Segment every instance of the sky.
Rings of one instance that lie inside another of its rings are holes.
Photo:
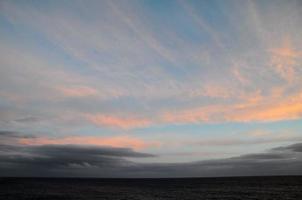
[[[298,0],[229,0],[197,1],[166,0],[132,0],[114,1],[47,0],[41,1],[1,0],[0,8],[0,176],[69,176],[92,177],[176,177],[268,175],[302,174],[302,2]]]

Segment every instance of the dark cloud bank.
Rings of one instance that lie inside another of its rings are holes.
[[[4,131],[0,131],[0,176],[25,176],[58,177],[197,177],[220,176],[242,176],[265,175],[302,175],[302,143],[275,148],[260,154],[251,154],[225,159],[219,159],[196,162],[184,163],[155,163],[151,164],[131,162],[128,158],[135,158],[152,157],[157,155],[146,154],[134,151],[128,148],[116,148],[89,146],[69,145],[52,145],[26,146],[6,143],[7,138],[18,138],[23,137],[19,134],[14,132]]]

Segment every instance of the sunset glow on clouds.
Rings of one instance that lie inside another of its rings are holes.
[[[145,127],[149,125],[149,123],[151,122],[146,119],[125,118],[114,117],[110,116],[97,115],[94,115],[92,116],[88,116],[88,120],[92,122],[97,125],[102,126],[114,127],[119,128],[126,129],[140,127]]]
[[[16,141],[20,144],[25,145],[50,145],[48,144],[57,145],[64,145],[68,144],[81,145],[85,144],[86,145],[100,146],[113,147],[125,147],[132,148],[136,150],[143,149],[149,147],[156,147],[160,145],[160,142],[156,142],[148,141],[146,142],[140,139],[127,136],[104,137],[91,136],[68,136],[70,137],[56,138],[49,138],[45,137],[33,138],[23,138]]]
[[[301,140],[302,122],[302,18],[301,13],[302,5],[300,1],[236,1],[104,1],[0,1],[0,124],[2,131],[16,132],[28,137],[6,141],[26,146],[53,145],[88,145],[121,148],[129,148],[159,156],[144,158],[144,162],[171,162],[194,161],[215,158],[239,155],[290,144]]]
[[[64,88],[58,88],[58,90],[60,90],[63,94],[64,95],[68,97],[68,96],[73,97],[81,97],[85,96],[96,95],[97,93],[97,91],[95,89],[87,87],[81,86],[79,87],[72,88],[68,88],[62,87]]]

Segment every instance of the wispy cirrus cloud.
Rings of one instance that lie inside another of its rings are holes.
[[[300,68],[302,47],[301,36],[302,32],[300,8],[296,1],[274,3],[257,1],[247,1],[240,4],[236,1],[224,2],[174,1],[160,2],[138,1],[126,2],[96,1],[84,2],[76,0],[72,2],[40,2],[0,1],[0,126],[5,130],[12,130],[24,133],[37,133],[37,138],[5,138],[8,143],[23,139],[23,144],[32,145],[48,145],[85,144],[142,149],[161,154],[177,152],[183,148],[186,152],[197,152],[196,155],[216,155],[224,146],[229,153],[249,152],[256,147],[263,148],[291,142],[300,137],[292,136],[287,138],[288,134],[282,132],[286,128],[292,128],[294,132],[299,132],[302,117],[301,94],[302,72]],[[281,133],[285,136],[278,138],[273,134],[254,133],[254,137],[244,134],[237,138],[231,138],[236,131],[241,133],[255,129],[268,129]],[[191,140],[198,141],[203,145],[192,145]],[[245,144],[249,147],[245,150],[241,144]],[[168,156],[160,159],[169,161]],[[180,160],[187,158],[183,155]]]
[[[301,95],[302,94],[298,93],[294,95],[286,98],[276,99],[271,96],[267,97],[254,95],[250,97],[247,96],[237,103],[224,105],[222,104],[217,104],[189,109],[186,109],[182,111],[174,112],[167,112],[162,114],[162,120],[172,123],[196,123],[203,122],[208,123],[231,122],[265,122],[269,121],[290,120],[297,119],[301,118],[302,112]]]
[[[227,138],[206,139],[202,139],[199,141],[191,142],[191,144],[196,144],[204,146],[230,146],[251,145],[255,145],[264,144],[288,142],[302,141],[302,137],[298,135],[286,134],[282,133],[282,134],[260,135],[249,137],[240,137],[240,135],[234,136]]]
[[[90,96],[97,95],[97,90],[93,88],[85,86],[78,86],[76,87],[61,87],[57,89],[61,92],[62,92],[63,95],[69,97],[79,97]]]
[[[277,74],[278,74],[284,79],[290,82],[294,81],[296,78],[297,73],[296,70],[298,70],[299,66],[298,62],[301,61],[302,57],[302,52],[299,51],[294,49],[291,43],[290,39],[286,38],[288,39],[284,39],[283,43],[280,47],[269,50],[271,54],[271,66],[273,67]]]
[[[100,126],[106,126],[114,128],[130,129],[133,128],[145,127],[149,125],[150,125],[151,121],[148,119],[132,117],[126,116],[128,117],[118,117],[107,115],[97,114],[95,115],[87,115],[87,119],[93,123]]]

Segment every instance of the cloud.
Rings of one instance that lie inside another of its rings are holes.
[[[271,65],[274,69],[276,73],[280,75],[280,77],[290,82],[294,81],[297,75],[296,69],[298,66],[298,58],[300,58],[301,60],[302,53],[296,50],[292,45],[289,39],[287,38],[279,48],[274,48],[269,50],[269,51],[271,55]]]
[[[261,154],[252,154],[241,156],[234,159],[238,159],[253,160],[266,160],[283,159],[287,159],[290,157],[286,154],[272,153],[265,153]]]
[[[300,102],[296,102],[292,104],[288,103],[285,103],[271,106],[263,107],[262,110],[256,110],[257,108],[247,110],[247,111],[240,112],[233,114],[229,114],[231,115],[227,117],[229,122],[230,121],[244,122],[253,121],[258,121],[262,122],[269,121],[290,120],[298,119],[301,118],[302,114],[302,105]]]
[[[0,130],[0,136],[3,137],[19,137],[19,134],[17,132],[11,131],[6,131],[2,130],[1,132]]]
[[[161,145],[161,143],[157,141],[148,140],[148,141],[132,136],[127,135],[109,136],[71,136],[73,135],[57,137],[42,136],[38,136],[12,131],[8,131],[2,130],[0,133],[0,144],[7,144],[28,145],[32,146],[51,145],[82,145],[103,146],[120,148],[143,149],[151,147],[157,147]]]
[[[294,152],[302,152],[302,145],[301,143],[297,143],[297,144],[290,145],[285,147],[280,147],[274,148],[274,150],[285,151],[283,150],[288,150]]]
[[[26,116],[28,117],[19,118],[14,121],[21,123],[26,123],[37,122],[41,120],[40,118],[32,116]]]
[[[237,65],[239,64],[235,64],[235,66],[231,69],[231,73],[233,74],[237,81],[238,80],[241,84],[245,85],[250,84],[250,80],[245,76],[243,74],[241,71],[239,66]]]
[[[165,112],[162,114],[161,121],[169,123],[178,123],[182,124],[191,123],[198,123],[202,122],[207,123],[235,122],[265,122],[285,120],[292,120],[301,118],[302,114],[302,97],[300,92],[287,97],[281,98],[277,98],[273,96],[264,97],[256,93],[250,96],[248,95],[244,95],[241,97],[241,101],[226,105],[220,104],[207,105],[205,106],[194,108],[190,108],[173,112]]]
[[[220,148],[238,148],[242,153],[250,151],[252,144],[264,144],[273,145],[277,143],[300,141],[298,136],[279,138],[261,133],[254,134],[255,138],[231,137],[232,130],[224,128],[228,125],[242,128],[261,127],[276,129],[282,129],[290,123],[295,130],[300,128],[298,119],[302,119],[302,73],[300,65],[301,61],[302,43],[301,13],[299,7],[290,2],[273,4],[256,1],[248,1],[239,5],[234,1],[226,6],[222,3],[192,2],[167,2],[160,5],[138,1],[128,2],[92,1],[88,3],[76,0],[72,2],[53,2],[49,4],[24,3],[15,1],[1,1],[0,10],[1,14],[0,59],[0,128],[7,130],[15,130],[25,134],[2,133],[0,144],[28,146],[82,144],[99,146],[124,147],[140,150],[152,150],[163,154],[167,149],[172,153],[184,148],[188,151],[196,152],[196,156],[190,158],[196,160],[202,146]],[[88,162],[70,163],[73,168],[93,166]],[[24,137],[28,133],[38,133],[36,137]],[[172,160],[182,161],[186,156],[175,157]],[[213,139],[213,132],[224,138]],[[186,141],[193,141],[196,145],[191,147]],[[98,132],[107,136],[95,136]],[[297,120],[290,122],[278,122],[276,121]],[[149,166],[137,165],[144,169]],[[245,149],[242,144],[247,145],[249,149]],[[154,168],[163,168],[154,164]],[[214,16],[211,10],[216,11]]]
[[[117,5],[110,1],[108,1],[108,3],[113,12],[130,28],[131,28],[136,35],[148,46],[152,49],[159,55],[163,58],[174,64],[177,64],[175,56],[171,53],[170,49],[168,49],[151,33],[153,32],[148,31],[147,26],[144,26],[140,20],[137,16],[131,14],[131,10],[127,10],[129,11],[127,12],[124,11],[125,7],[128,7],[125,5],[123,5],[124,9],[120,9],[120,5]]]
[[[207,84],[209,85],[205,85],[203,89],[202,94],[203,95],[207,97],[216,98],[230,98],[232,95],[232,91],[227,88],[223,86],[212,84],[213,85]]]
[[[83,144],[90,145],[104,146],[115,147],[127,147],[135,149],[142,149],[150,147],[155,147],[160,145],[160,143],[159,142],[151,141],[145,141],[141,139],[138,138],[125,135],[123,136],[112,136],[108,137],[96,136],[70,136],[53,138],[47,137],[25,138],[20,138],[18,141],[19,144],[28,145],[57,145],[62,144],[60,145],[69,144],[74,144],[79,145]]]
[[[275,148],[263,153],[253,154],[248,154],[230,158],[209,160],[195,162],[179,163],[139,163],[130,161],[125,158],[145,158],[152,157],[155,155],[136,152],[126,148],[111,148],[90,146],[68,145],[51,145],[29,146],[0,146],[0,176],[74,176],[111,177],[162,177],[215,176],[270,175],[297,175],[302,174],[302,157],[301,153],[302,143],[297,143],[292,145]]]
[[[166,177],[194,177],[231,176],[246,176],[269,175],[300,175],[302,172],[302,157],[301,153],[297,153],[293,151],[288,151],[278,150],[272,149],[267,152],[256,154],[248,154],[236,157],[229,158],[223,159],[218,159],[194,162],[186,163],[179,163],[175,164],[171,163],[165,164],[153,164],[141,166],[141,170],[143,169],[148,172],[150,176],[157,177],[165,176]],[[302,147],[302,144],[300,143],[293,145],[297,147]],[[143,174],[138,174],[141,176]]]
[[[251,149],[265,149],[265,148],[282,144],[289,144],[295,142],[302,142],[302,137],[297,131],[297,133],[285,130],[280,132],[276,131],[258,130],[243,132],[233,129],[232,128],[232,133],[224,134],[220,133],[216,135],[214,134],[210,136],[202,133],[203,132],[197,132],[201,135],[191,137],[187,137],[184,135],[172,137],[162,142],[161,148],[167,146],[176,150],[177,152],[180,149],[187,149],[187,147],[201,151],[199,154],[209,152],[209,148],[212,153],[212,157],[206,155],[202,156],[198,157],[204,159],[209,158],[215,158],[224,157],[228,155],[235,155],[242,154],[242,152],[247,151],[251,152],[250,148]],[[197,154],[195,159],[193,156],[191,160],[198,160]],[[182,157],[181,159],[186,159],[186,157]],[[222,154],[221,149],[223,152]]]
[[[192,4],[182,1],[174,6],[177,11],[160,16],[139,3],[127,4],[120,2],[94,2],[86,5],[77,1],[71,6],[65,5],[40,9],[31,4],[24,6],[15,2],[1,2],[3,17],[21,33],[22,27],[30,32],[19,37],[12,33],[10,39],[3,36],[2,54],[1,83],[1,97],[10,102],[23,103],[22,109],[14,105],[10,107],[22,117],[23,113],[51,115],[55,118],[62,118],[62,110],[71,110],[79,112],[74,118],[84,113],[97,112],[101,115],[89,117],[88,122],[99,126],[129,129],[160,124],[179,123],[252,122],[275,121],[301,118],[301,107],[298,100],[292,104],[286,97],[291,95],[302,84],[293,85],[285,89],[282,99],[277,101],[268,95],[272,88],[285,84],[274,76],[300,80],[300,71],[298,65],[301,55],[300,44],[295,37],[301,32],[299,27],[281,34],[270,34],[269,27],[274,27],[280,24],[263,13],[257,2],[247,2],[247,6],[241,7],[248,13],[242,17],[239,12],[232,12],[222,17],[239,18],[231,23],[239,23],[232,27],[227,24],[218,29],[217,23],[221,16],[210,21],[205,13],[199,14],[199,3]],[[43,45],[30,41],[31,45],[13,40],[26,37],[26,34],[40,35]],[[242,100],[241,97],[247,94],[253,96],[256,90],[263,99],[256,99]],[[166,21],[165,15],[176,14],[177,18]],[[250,38],[255,32],[259,34],[259,40]],[[298,18],[290,22],[294,25],[300,25]],[[284,14],[283,3],[278,9]],[[297,14],[292,4],[287,4],[293,9],[292,13]],[[248,29],[238,29],[247,25]],[[270,42],[263,43],[268,37]],[[47,53],[53,48],[53,54]],[[78,16],[74,13],[84,13]],[[282,26],[287,21],[283,19]],[[29,96],[27,91],[33,91]],[[96,12],[96,8],[103,12]],[[259,42],[263,50],[258,47]],[[10,118],[7,113],[4,117]],[[157,17],[164,19],[159,21]],[[59,98],[63,96],[71,98]],[[143,117],[135,117],[136,114]],[[188,32],[182,30],[193,30]]]
[[[196,144],[204,146],[229,146],[246,145],[265,144],[274,143],[285,142],[289,142],[302,141],[302,137],[298,135],[284,135],[280,134],[282,135],[270,136],[263,136],[257,135],[257,137],[242,138],[238,138],[241,136],[224,138],[212,139],[203,139],[199,141],[190,142],[190,144]]]
[[[97,114],[95,115],[88,115],[87,118],[88,120],[97,125],[102,126],[106,126],[116,128],[128,129],[133,128],[145,127],[149,125],[151,122],[150,120],[142,118],[138,118],[126,117],[125,118],[112,116],[108,115]]]
[[[37,175],[45,176],[71,174],[78,170],[87,170],[95,168],[99,170],[99,173],[105,173],[101,171],[117,167],[121,167],[124,165],[131,165],[130,161],[125,160],[125,158],[139,158],[152,157],[155,155],[144,153],[139,153],[127,148],[114,148],[77,145],[48,145],[30,146],[0,146],[0,161],[2,170],[8,170],[9,174],[15,171],[15,175]],[[6,174],[1,174],[2,176]]]
[[[215,45],[224,50],[225,50],[224,44],[221,41],[220,37],[219,32],[212,28],[198,13],[194,8],[188,1],[179,1],[179,2],[187,13],[193,20],[202,30],[207,32],[213,40]]]
[[[0,133],[0,145],[5,145],[16,144],[21,140],[33,140],[37,138],[34,135],[24,134],[18,132],[5,130],[1,130]]]
[[[93,88],[85,86],[80,86],[76,87],[61,87],[57,89],[65,96],[70,97],[81,97],[97,95],[98,94],[97,90],[96,90]]]

